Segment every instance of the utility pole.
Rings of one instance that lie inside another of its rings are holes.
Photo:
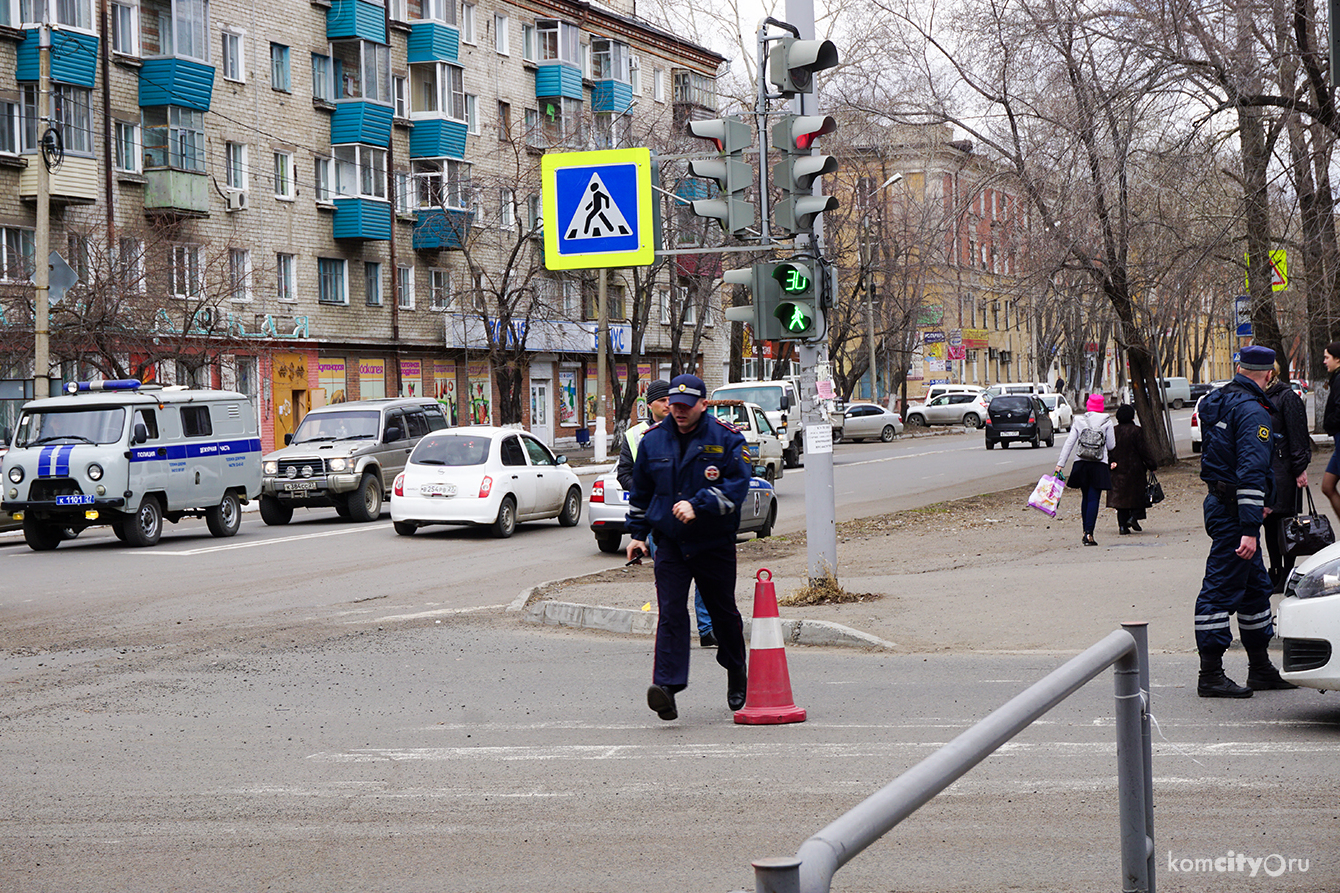
[[[606,347],[609,337],[607,286],[608,269],[600,268],[597,273],[598,278],[597,299],[597,388],[595,431],[593,432],[594,460],[598,462],[606,461],[607,456],[607,447],[605,443],[607,375]]]
[[[34,396],[39,399],[50,396],[49,294],[50,274],[49,260],[50,248],[50,175],[43,146],[45,139],[44,127],[50,126],[50,78],[51,32],[49,22],[48,3],[42,2],[42,22],[39,29],[39,79],[37,103],[38,126],[34,129],[38,138],[37,153],[37,188],[34,245],[35,333],[34,373]]]

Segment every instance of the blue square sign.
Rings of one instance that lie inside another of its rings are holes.
[[[652,198],[649,148],[589,152],[546,154],[542,160],[542,176],[546,266],[550,269],[578,269],[646,265],[654,261],[652,226]]]

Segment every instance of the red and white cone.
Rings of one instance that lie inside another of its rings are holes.
[[[736,724],[776,724],[802,722],[806,719],[806,711],[796,706],[793,699],[784,648],[783,636],[774,588],[769,570],[761,569],[757,574],[750,647],[746,705],[733,715]]]

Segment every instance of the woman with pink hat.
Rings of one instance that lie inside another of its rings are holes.
[[[1069,477],[1065,479],[1067,487],[1080,489],[1084,532],[1083,545],[1090,546],[1098,545],[1093,535],[1097,520],[1103,491],[1111,489],[1111,477],[1108,462],[1108,451],[1117,445],[1111,418],[1104,413],[1105,403],[1102,393],[1090,394],[1086,404],[1086,413],[1075,418],[1060,454],[1055,471],[1060,477],[1067,462],[1074,454],[1074,460]]]

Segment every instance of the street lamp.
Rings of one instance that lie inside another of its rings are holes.
[[[878,377],[876,361],[875,320],[874,306],[875,284],[868,270],[869,258],[869,201],[880,192],[904,179],[903,173],[894,173],[880,185],[862,197],[863,208],[861,249],[862,261],[862,274],[866,279],[867,316],[868,330],[867,334],[868,360],[871,382],[871,401],[878,404]]]

